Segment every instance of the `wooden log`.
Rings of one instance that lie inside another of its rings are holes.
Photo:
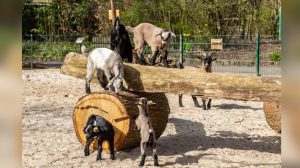
[[[261,101],[280,101],[281,93],[281,79],[273,77],[259,77],[255,76],[231,74],[213,73],[201,73],[198,68],[191,67],[187,67],[183,69],[178,69],[149,66],[143,66],[135,64],[125,64],[125,78],[129,85],[130,90],[142,92],[159,92],[179,94],[179,93],[190,94],[203,94],[208,97],[223,99]],[[85,78],[87,61],[86,57],[76,53],[69,53],[66,57],[60,73],[81,78]]]
[[[73,121],[76,134],[80,142],[85,146],[86,140],[83,130],[88,118],[91,114],[95,114],[101,116],[107,120],[113,125],[115,132],[115,149],[120,150],[138,146],[140,142],[140,135],[139,131],[135,130],[134,118],[138,115],[138,111],[137,102],[139,97],[145,97],[149,100],[157,103],[154,105],[149,105],[149,111],[154,129],[156,133],[157,137],[160,137],[166,127],[168,120],[168,116],[170,111],[168,101],[166,97],[163,93],[151,93],[129,92],[121,92],[117,95],[111,92],[100,92],[98,93],[93,93],[80,98],[75,107],[73,115]],[[94,142],[91,146],[91,150],[94,151],[97,147],[97,142]],[[103,149],[108,151],[108,142],[103,143]]]
[[[274,130],[279,133],[281,133],[281,111],[280,113],[281,106],[280,102],[269,102],[265,101],[267,102],[263,102],[263,109],[265,114],[265,118],[269,126]]]

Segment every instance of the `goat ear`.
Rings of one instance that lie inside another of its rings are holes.
[[[119,18],[120,17],[116,17],[114,25],[114,27],[117,26],[119,26],[120,23]]]
[[[170,29],[166,29],[166,31],[170,32],[172,37],[176,37],[175,33],[173,33],[173,31],[169,28]]]
[[[208,55],[213,56],[217,53],[213,52],[212,52]]]
[[[127,91],[128,89],[128,83],[124,80],[126,79],[122,78],[123,82],[122,81],[122,85]]]
[[[197,55],[197,58],[201,60],[202,61],[204,56],[202,55]]]

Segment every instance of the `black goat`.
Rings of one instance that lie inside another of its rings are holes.
[[[89,147],[94,140],[98,140],[98,152],[96,160],[101,160],[102,144],[104,140],[105,140],[109,141],[110,153],[110,158],[113,160],[117,159],[116,158],[114,152],[114,135],[115,133],[112,124],[108,122],[108,121],[97,115],[91,115],[88,119],[85,127],[84,130],[83,130],[86,135],[86,145],[84,150],[85,156],[89,156],[90,153],[89,148]]]
[[[125,60],[126,58],[129,63],[132,63],[133,58],[132,57],[132,47],[128,33],[126,30],[124,25],[122,24],[121,23],[118,17],[117,17],[114,24],[113,28],[111,32],[110,42],[111,50],[116,51],[121,57],[123,61]]]

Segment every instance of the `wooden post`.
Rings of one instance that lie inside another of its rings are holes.
[[[115,22],[116,16],[115,11],[114,0],[110,0],[111,5],[112,17],[112,24],[116,23]]]

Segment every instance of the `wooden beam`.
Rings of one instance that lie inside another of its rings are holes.
[[[255,76],[231,74],[213,73],[201,73],[198,68],[191,67],[187,67],[183,69],[178,69],[149,66],[143,66],[135,64],[125,64],[125,78],[129,85],[130,90],[142,92],[161,92],[178,94],[179,93],[199,95],[199,94],[203,94],[208,97],[223,99],[261,101],[280,101],[281,95],[281,78],[269,77],[259,77]],[[76,53],[69,53],[66,57],[60,73],[85,79],[87,58],[86,57]]]

